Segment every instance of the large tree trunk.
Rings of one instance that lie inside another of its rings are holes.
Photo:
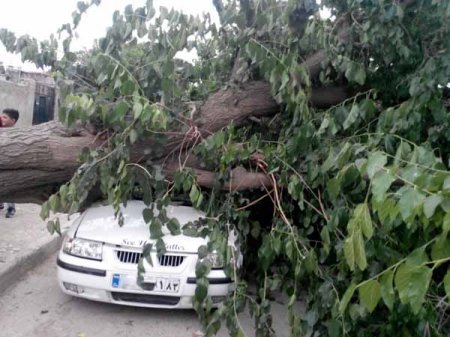
[[[79,164],[78,157],[84,147],[92,147],[97,145],[94,141],[94,136],[84,132],[75,135],[67,132],[63,125],[57,122],[52,122],[28,128],[0,128],[0,147],[2,151],[0,159],[0,201],[33,202],[43,202],[61,184],[69,180]]]

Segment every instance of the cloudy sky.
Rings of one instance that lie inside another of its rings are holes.
[[[6,28],[12,31],[18,36],[25,34],[29,34],[39,40],[48,38],[50,34],[55,33],[60,26],[65,23],[71,22],[71,13],[76,9],[76,5],[79,0],[16,0],[6,1],[0,1],[0,28]],[[102,0],[101,6],[90,8],[87,13],[82,17],[81,22],[77,30],[79,38],[72,43],[72,50],[87,48],[91,47],[95,39],[104,35],[107,27],[111,24],[113,11],[118,10],[122,11],[126,5],[131,4],[135,7],[142,6],[147,1],[143,0]],[[198,14],[202,12],[208,12],[216,14],[211,0],[154,0],[154,5],[156,9],[160,6],[173,7],[190,14]],[[2,45],[0,48],[0,62],[6,65],[10,65],[31,71],[36,70],[32,64],[22,64],[20,60],[20,56],[7,53]]]

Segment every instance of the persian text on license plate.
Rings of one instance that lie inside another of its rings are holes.
[[[154,291],[167,292],[172,293],[176,293],[178,292],[180,287],[180,283],[179,279],[155,278],[155,284]]]

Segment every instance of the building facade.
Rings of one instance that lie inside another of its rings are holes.
[[[6,108],[18,109],[20,116],[16,125],[20,127],[24,127],[44,123],[54,119],[57,115],[57,91],[55,81],[48,75],[44,73],[38,73],[26,72],[10,67],[5,68],[0,63],[0,111]]]

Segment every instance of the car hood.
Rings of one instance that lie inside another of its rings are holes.
[[[128,201],[126,207],[122,207],[122,213],[124,217],[124,222],[123,226],[118,226],[118,220],[114,215],[113,207],[109,205],[89,208],[74,222],[75,228],[74,236],[79,238],[103,242],[109,244],[136,248],[155,241],[150,239],[149,225],[146,224],[143,218],[142,213],[146,207],[144,203],[140,201]],[[163,231],[165,235],[163,239],[166,245],[167,251],[180,252],[197,253],[198,247],[207,243],[206,239],[190,237],[180,234],[173,237],[167,229],[163,226]],[[166,208],[168,218],[176,218],[179,222],[181,226],[191,221],[195,221],[205,215],[191,207],[171,205]]]

